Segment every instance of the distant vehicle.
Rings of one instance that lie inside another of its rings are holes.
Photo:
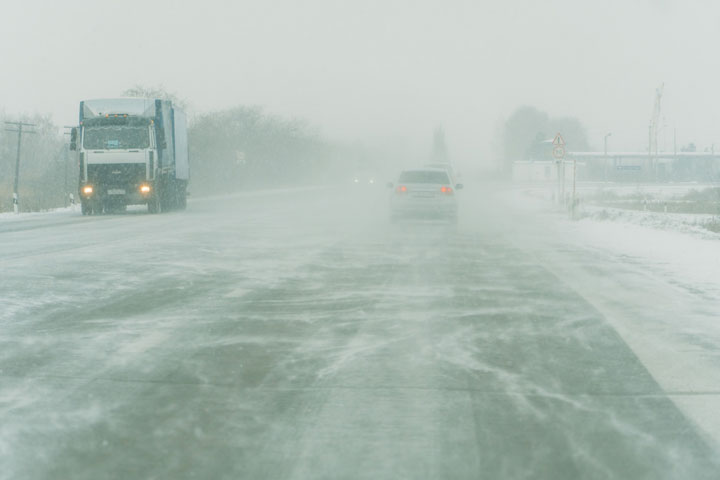
[[[455,191],[463,188],[462,184],[453,184],[451,176],[445,169],[435,168],[405,170],[401,173],[396,184],[388,183],[389,187],[394,189],[391,198],[390,206],[391,210],[391,220],[395,221],[408,218],[438,218],[455,222],[457,218],[458,206]]]
[[[79,190],[82,214],[89,215],[122,210],[129,204],[147,204],[149,213],[185,208],[189,175],[189,163],[186,118],[184,113],[167,100],[139,98],[116,98],[110,99],[84,100],[80,104],[79,126],[73,129],[71,136],[71,149],[78,151],[80,174]]]
[[[354,185],[363,186],[374,186],[376,183],[375,176],[368,174],[355,174],[352,180]]]

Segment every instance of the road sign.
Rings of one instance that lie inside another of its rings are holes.
[[[555,146],[564,146],[565,144],[565,142],[561,134],[559,133],[557,133],[552,143]]]
[[[565,155],[565,150],[564,146],[555,146],[552,153],[554,158],[559,159],[563,159]]]

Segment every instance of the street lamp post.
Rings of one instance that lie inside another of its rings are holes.
[[[612,135],[612,133],[608,132],[604,137],[604,160],[605,170],[604,168],[605,174],[605,181],[607,184],[608,176],[608,157],[607,159],[608,152],[607,141],[608,137]]]

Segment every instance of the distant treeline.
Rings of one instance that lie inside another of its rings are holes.
[[[346,167],[338,148],[326,140],[313,128],[302,120],[285,118],[264,112],[260,107],[237,106],[226,110],[191,116],[189,126],[189,143],[191,163],[191,179],[189,188],[193,196],[200,196],[232,192],[246,189],[327,182]],[[69,137],[46,116],[3,117],[0,113],[0,121],[21,121],[34,124],[22,137],[19,191],[21,211],[35,211],[68,205],[69,193],[77,195],[78,175],[77,156],[68,150]],[[12,195],[17,147],[17,134],[4,128],[0,133],[0,211],[12,211]],[[10,130],[14,127],[2,124]]]
[[[531,106],[522,106],[513,111],[502,127],[499,137],[502,141],[502,170],[508,179],[512,174],[514,162],[520,160],[552,160],[552,146],[548,147],[547,142],[553,139],[557,133],[561,133],[567,143],[566,147],[570,150],[581,151],[587,151],[589,147],[588,137],[585,127],[579,119],[572,117],[551,117],[548,113]]]
[[[5,122],[23,122],[35,125],[23,127],[19,176],[20,207],[22,211],[36,211],[65,205],[68,200],[66,191],[77,191],[77,165],[68,154],[67,145],[68,139],[63,136],[61,129],[52,122],[48,116],[39,115],[16,117],[9,117],[0,113],[0,125],[4,128],[0,129],[0,212],[13,210],[12,197],[17,153],[18,137],[16,126]]]
[[[318,183],[326,181],[332,169],[333,147],[305,122],[297,119],[289,119],[265,113],[260,107],[239,107],[200,115],[192,119],[189,130],[191,173],[191,191],[193,195],[236,191],[240,189],[265,187],[278,185]]]

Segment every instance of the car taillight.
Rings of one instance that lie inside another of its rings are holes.
[[[453,194],[453,190],[451,187],[447,186],[442,186],[441,188],[441,192],[447,194]]]
[[[396,187],[396,193],[406,193],[407,191],[407,187],[403,185]]]

